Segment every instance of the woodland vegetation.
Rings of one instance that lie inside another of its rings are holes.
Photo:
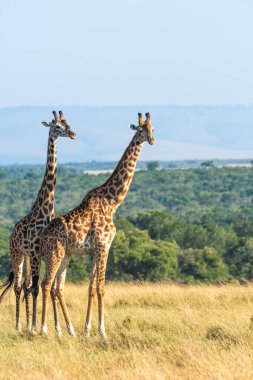
[[[113,280],[171,280],[186,283],[232,281],[237,278],[241,281],[253,279],[253,172],[251,168],[242,167],[236,168],[218,168],[214,166],[203,166],[197,169],[177,170],[153,170],[152,165],[149,170],[137,171],[130,190],[116,217],[117,233],[110,252],[107,269],[107,278]],[[15,166],[11,167],[0,167],[0,277],[5,276],[10,269],[8,249],[8,240],[14,224],[29,211],[39,189],[43,174],[43,166]],[[56,213],[60,214],[78,205],[88,190],[100,185],[106,180],[109,174],[92,175],[84,174],[82,170],[75,170],[72,165],[60,166],[58,172],[56,198]],[[68,271],[69,280],[77,282],[89,277],[91,263],[89,256],[73,258]]]

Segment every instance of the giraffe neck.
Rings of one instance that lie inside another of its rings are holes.
[[[106,198],[112,207],[116,210],[123,201],[130,187],[134,174],[138,158],[141,152],[143,145],[143,141],[141,141],[139,136],[136,133],[135,135],[127,148],[117,166],[112,174],[102,187],[104,189]]]
[[[47,153],[47,157],[46,168],[43,180],[35,202],[32,208],[33,212],[36,209],[40,210],[40,214],[46,217],[49,216],[51,217],[54,216],[54,195],[56,183],[57,161],[57,152],[56,148],[57,138],[53,136],[52,137],[49,132]]]

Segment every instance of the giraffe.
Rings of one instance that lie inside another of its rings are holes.
[[[62,111],[59,111],[59,116],[53,110],[54,119],[50,122],[42,121],[43,125],[50,128],[49,131],[46,168],[43,180],[35,202],[32,207],[30,212],[16,224],[10,238],[10,253],[13,271],[10,275],[7,283],[2,286],[4,290],[0,297],[0,302],[14,281],[14,288],[16,299],[16,329],[21,332],[20,315],[20,298],[22,287],[24,291],[24,296],[26,303],[26,310],[27,330],[36,333],[36,312],[37,298],[39,289],[38,284],[40,268],[40,255],[38,254],[39,246],[39,236],[47,224],[55,217],[54,206],[54,195],[56,183],[57,161],[56,143],[58,137],[68,137],[75,140],[76,135],[65,120]],[[22,286],[22,274],[24,259],[26,263],[26,277]],[[33,298],[33,307],[32,324],[31,322],[31,298]],[[57,312],[56,307],[54,304],[54,311]]]
[[[90,252],[93,256],[92,272],[89,286],[88,303],[85,327],[86,336],[90,336],[93,302],[96,292],[98,300],[98,314],[99,324],[98,328],[101,338],[106,338],[104,319],[104,293],[105,275],[108,253],[116,232],[115,226],[113,222],[113,215],[124,199],[131,185],[137,161],[145,141],[152,145],[154,144],[153,131],[150,115],[146,112],[146,120],[143,120],[141,112],[138,116],[139,122],[138,126],[130,125],[136,132],[114,171],[104,184],[88,192],[79,206],[67,213],[53,220],[42,233],[40,241],[40,254],[45,257],[46,271],[42,284],[42,292],[43,302],[41,334],[47,334],[47,316],[48,300],[52,285],[54,289],[54,296],[58,298],[61,306],[68,331],[71,335],[76,335],[69,316],[64,297],[64,285],[68,264],[72,255],[82,255]],[[55,319],[55,329],[59,332],[59,321]]]

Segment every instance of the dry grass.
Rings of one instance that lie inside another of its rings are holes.
[[[253,331],[250,327],[250,319],[253,314],[253,285],[247,286],[230,285],[224,286],[182,286],[159,284],[131,284],[113,283],[106,286],[106,321],[108,337],[108,342],[101,342],[96,330],[97,320],[95,312],[91,340],[84,339],[83,332],[87,299],[87,283],[81,286],[67,285],[66,296],[71,316],[78,335],[76,339],[68,336],[62,321],[63,336],[60,340],[54,333],[51,311],[49,323],[49,334],[47,338],[40,336],[33,337],[26,333],[18,334],[14,331],[14,297],[0,305],[0,379],[25,379],[29,380],[60,379],[153,379],[187,379],[191,380],[212,379],[233,379],[244,380],[253,378]]]

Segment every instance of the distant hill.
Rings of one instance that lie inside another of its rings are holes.
[[[45,161],[47,138],[47,130],[40,122],[44,120],[50,120],[52,116],[51,111],[62,109],[68,121],[78,135],[78,139],[74,141],[61,140],[58,144],[58,158],[60,162],[114,161],[119,159],[130,140],[133,133],[127,126],[131,123],[137,122],[137,112],[150,112],[155,130],[156,145],[151,147],[146,145],[141,155],[141,160],[160,160],[167,161],[171,160],[196,159],[253,158],[253,106],[169,106],[105,107],[57,106],[0,108],[0,128],[1,132],[0,147],[0,164],[29,163],[41,163]]]

